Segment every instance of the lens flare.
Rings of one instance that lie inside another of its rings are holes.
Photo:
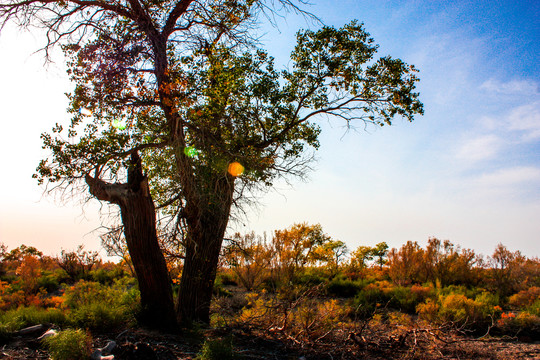
[[[228,170],[229,174],[235,177],[237,177],[243,174],[244,170],[244,166],[237,162],[233,162],[228,165]]]
[[[187,146],[189,147],[184,148],[184,154],[189,157],[194,157],[198,155],[198,150],[195,148],[191,146]]]
[[[88,116],[86,117],[92,116],[92,111],[86,108],[80,108],[79,111],[79,113],[85,116]]]
[[[126,123],[120,120],[116,119],[112,121],[112,126],[120,130],[124,130],[126,127]]]

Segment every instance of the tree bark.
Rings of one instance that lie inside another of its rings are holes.
[[[208,206],[206,201],[186,207],[188,231],[185,247],[186,253],[176,308],[179,323],[188,326],[195,322],[210,323],[210,305],[213,293],[213,287],[216,275],[220,252],[229,217],[234,187],[234,179],[227,175],[215,182],[215,186],[211,187],[214,191],[211,197],[216,203],[211,202]]]
[[[177,326],[173,300],[171,283],[164,256],[159,246],[156,230],[155,207],[149,191],[147,178],[142,173],[141,159],[136,152],[131,155],[132,166],[128,173],[128,184],[109,184],[97,178],[86,176],[86,181],[90,189],[90,193],[100,200],[107,201],[119,205],[128,249],[134,266],[141,296],[141,311],[137,320],[142,324],[156,329],[171,329]]]

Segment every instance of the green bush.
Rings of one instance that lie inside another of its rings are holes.
[[[537,299],[533,304],[528,307],[527,306],[527,311],[531,314],[535,315],[540,317],[540,299]]]
[[[37,281],[37,287],[45,289],[47,293],[51,293],[59,289],[60,287],[59,282],[57,277],[54,273],[52,274],[44,275],[38,278]]]
[[[311,272],[306,272],[298,274],[295,278],[293,283],[306,286],[316,286],[320,284],[324,283],[328,281],[328,279],[318,274]]]
[[[414,314],[418,305],[426,300],[425,294],[418,292],[412,291],[410,287],[406,287],[398,286],[389,291],[386,295],[390,297],[389,306],[398,310],[405,313]]]
[[[93,281],[98,282],[102,284],[109,285],[113,284],[115,281],[120,279],[126,276],[125,271],[118,266],[112,269],[104,269],[102,268],[95,270],[90,271],[90,277]]]
[[[457,326],[466,328],[475,331],[485,331],[488,325],[492,324],[492,317],[496,315],[500,308],[489,303],[482,302],[483,298],[485,301],[486,296],[481,296],[476,300],[471,299],[461,294],[451,294],[449,295],[440,295],[437,301],[429,299],[424,303],[418,305],[417,310],[420,317],[431,322],[438,323],[452,323]],[[492,301],[494,299],[487,299]]]
[[[7,331],[15,331],[20,329],[26,327],[43,323],[52,323],[60,325],[64,324],[66,320],[64,313],[60,309],[50,308],[46,309],[34,307],[19,307],[19,308],[7,311],[0,315],[0,326]]]
[[[4,343],[10,339],[12,333],[23,328],[34,325],[45,323],[52,323],[60,325],[64,324],[66,320],[64,313],[58,309],[45,309],[33,307],[19,307],[19,308],[0,313],[0,343]]]
[[[217,277],[216,278],[216,282],[218,282],[222,284],[223,285],[238,286],[238,282],[235,279],[233,274],[227,273],[219,273]]]
[[[107,286],[94,282],[80,281],[66,290],[64,295],[65,299],[64,305],[69,310],[68,319],[69,323],[75,326],[99,331],[115,329],[135,320],[135,316],[139,306],[139,295],[138,290],[121,281],[117,281],[111,286]]]
[[[89,358],[91,350],[92,341],[90,336],[82,330],[67,329],[43,340],[48,349],[53,360],[85,360]]]
[[[361,290],[362,286],[359,282],[355,281],[342,277],[335,277],[327,286],[327,291],[328,295],[333,296],[347,298],[353,297]]]
[[[241,358],[234,352],[232,341],[232,337],[227,337],[223,339],[216,339],[212,340],[208,339],[204,342],[200,353],[196,359],[199,360],[232,360]]]
[[[540,338],[540,317],[523,310],[517,316],[513,313],[503,313],[501,317],[497,322],[497,326],[494,332],[498,335],[505,335],[516,336],[523,341],[531,341]]]
[[[354,316],[362,318],[368,318],[372,316],[378,308],[384,307],[388,304],[391,299],[391,296],[380,289],[374,286],[368,286],[360,291],[353,300],[351,305],[354,309]]]
[[[225,289],[222,277],[218,276],[215,280],[213,288],[213,293],[215,296],[222,297],[230,297],[232,296],[232,292],[226,289]]]

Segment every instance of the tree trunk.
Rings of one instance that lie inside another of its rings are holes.
[[[228,222],[232,200],[234,179],[228,176],[216,181],[215,192],[212,197],[215,202],[210,201],[210,206],[205,205],[209,202],[204,201],[205,206],[186,207],[187,216],[188,232],[185,246],[186,250],[186,255],[183,268],[176,311],[180,324],[189,326],[194,322],[210,323],[210,307],[221,247]]]
[[[109,184],[99,179],[86,176],[86,181],[90,188],[90,193],[100,200],[104,200],[119,205],[128,249],[133,263],[138,282],[141,298],[141,311],[138,319],[141,324],[154,328],[163,329],[170,329],[177,326],[170,279],[165,260],[157,239],[154,203],[150,194],[147,179],[142,172],[141,161],[137,153],[133,153],[131,158],[132,166],[128,173],[128,184]]]

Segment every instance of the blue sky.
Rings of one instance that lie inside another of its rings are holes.
[[[540,7],[539,2],[487,1],[314,1],[310,10],[328,25],[340,26],[355,18],[362,21],[380,47],[379,54],[398,57],[420,69],[419,91],[427,113],[411,124],[397,119],[392,127],[359,129],[346,134],[340,121],[321,119],[321,147],[308,182],[292,181],[292,186],[282,183],[261,199],[261,205],[249,213],[248,219],[230,230],[263,232],[287,227],[296,222],[320,223],[328,234],[347,243],[350,248],[385,241],[395,248],[409,239],[424,244],[431,235],[488,255],[500,241],[512,250],[520,250],[529,256],[537,256],[540,230],[540,87],[539,59]],[[41,190],[30,177],[41,156],[39,134],[66,117],[64,111],[67,104],[63,93],[71,90],[60,61],[44,69],[41,55],[30,56],[42,40],[38,35],[20,34],[9,27],[0,37],[0,47],[5,55],[0,60],[0,116],[4,129],[0,137],[0,154],[3,167],[11,176],[1,176],[0,239],[11,248],[23,242],[56,254],[62,248],[72,249],[80,242],[93,249],[100,247],[97,233],[91,231],[99,226],[98,203],[87,205],[84,215],[76,201],[62,206],[48,198],[41,199]],[[296,30],[310,26],[300,17],[292,15],[279,21],[279,30],[265,26],[262,42],[279,65],[286,65]]]

